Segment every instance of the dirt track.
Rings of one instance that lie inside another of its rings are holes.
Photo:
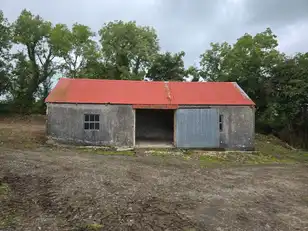
[[[295,165],[264,167],[265,166],[216,169],[207,169],[198,167],[188,161],[151,156],[145,157],[115,156],[109,156],[85,154],[77,154],[70,151],[50,150],[45,148],[37,151],[19,151],[12,149],[0,148],[0,182],[8,188],[7,195],[0,197],[0,230],[92,230],[123,230],[308,230],[308,171],[307,167]],[[90,226],[85,225],[97,224]]]

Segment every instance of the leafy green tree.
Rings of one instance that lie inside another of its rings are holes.
[[[70,31],[67,26],[63,24],[57,24],[51,32],[50,39],[56,54],[63,59],[61,67],[67,77],[74,77],[72,78],[85,77],[80,75],[85,68],[91,63],[98,61],[100,57],[99,49],[97,43],[92,39],[95,35],[88,26],[83,25],[75,23]]]
[[[51,23],[42,19],[39,15],[36,16],[32,14],[28,10],[23,10],[17,20],[13,24],[13,39],[15,43],[25,48],[26,57],[28,63],[25,68],[31,69],[26,72],[30,75],[25,76],[27,84],[27,89],[23,91],[24,99],[27,99],[24,104],[29,104],[29,110],[31,104],[30,99],[34,99],[34,94],[38,91],[40,86],[49,78],[54,75],[57,69],[57,65],[54,61],[55,56],[55,52],[52,44],[50,38],[51,32],[53,28]],[[18,60],[21,66],[27,62]],[[43,96],[46,97],[47,93]],[[14,92],[13,95],[17,95]]]
[[[86,65],[85,63],[84,67],[81,67],[78,72],[78,76],[81,76],[82,78],[99,79],[108,79],[108,76],[113,76],[112,73],[108,74],[108,71],[105,63],[101,61],[101,60],[100,56],[98,59],[95,59],[87,60]]]
[[[192,78],[191,79],[192,82],[197,82],[199,81],[201,76],[200,75],[200,70],[195,66],[190,66],[186,69],[185,74],[186,72],[185,76],[188,78]]]
[[[160,54],[157,54],[153,60],[147,73],[147,78],[148,78],[155,81],[182,81],[185,76],[186,72],[185,71],[183,57],[185,56],[185,52],[181,52],[173,54],[169,52],[164,53]]]
[[[223,81],[227,79],[229,72],[228,61],[232,46],[225,42],[221,44],[217,43],[210,43],[211,49],[205,51],[205,53],[200,56],[201,60],[200,61],[200,76],[204,79],[208,81]]]
[[[11,47],[11,30],[10,26],[8,22],[4,17],[4,16],[1,10],[0,13],[0,96],[7,91],[8,88],[10,83],[9,80],[9,59],[10,59],[9,55],[9,51]]]
[[[232,45],[232,46],[226,43],[220,44],[211,44],[212,48],[201,55],[201,60],[200,64],[202,73],[201,76],[210,81],[233,81],[238,83],[256,103],[258,108],[258,114],[265,110],[267,102],[266,101],[266,97],[268,89],[266,89],[266,80],[270,77],[272,68],[283,60],[283,56],[277,49],[278,43],[276,37],[268,27],[264,32],[259,33],[254,36],[247,34],[238,39],[236,43]]]
[[[109,74],[108,78],[117,79],[143,79],[150,64],[153,58],[157,53],[159,49],[157,34],[153,28],[145,26],[139,26],[133,21],[128,22],[118,21],[106,23],[99,32],[101,45],[102,45],[102,51],[107,72]]]
[[[263,113],[267,106],[267,97],[269,89],[267,87],[267,81],[271,74],[271,70],[284,59],[284,56],[277,50],[278,42],[276,37],[269,28],[264,31],[264,32],[256,34],[254,37],[248,34],[246,34],[237,41],[230,53],[228,61],[228,80],[238,82],[252,99],[256,102],[258,111],[257,112],[257,116]]]
[[[31,62],[28,60],[26,55],[21,52],[16,53],[18,54],[14,54],[14,59],[16,63],[13,69],[12,74],[10,80],[10,91],[14,104],[14,110],[21,113],[26,112],[28,112],[31,108],[34,102],[34,95],[28,94],[27,93],[31,79],[28,77],[33,75],[31,66]]]
[[[307,93],[308,89],[308,54],[298,54],[292,57],[288,57],[277,50],[278,42],[276,37],[269,28],[263,32],[259,33],[254,36],[247,34],[239,38],[235,44],[231,45],[226,43],[220,44],[211,44],[211,49],[206,51],[201,57],[201,75],[211,81],[236,81],[255,102],[257,106],[256,123],[258,131],[269,131],[279,136],[293,145],[307,148],[308,138],[308,97]]]
[[[299,53],[293,57],[286,57],[284,61],[276,65],[272,70],[272,74],[267,83],[269,89],[271,89],[269,92],[267,106],[265,112],[261,115],[263,120],[267,122],[276,133],[283,131],[287,131],[287,137],[282,137],[286,140],[290,142],[291,144],[307,148],[308,138],[308,59],[308,53],[303,54]]]

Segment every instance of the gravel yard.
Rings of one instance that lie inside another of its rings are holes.
[[[0,230],[74,230],[78,231],[103,230],[184,230],[188,231],[203,230],[308,230],[308,166],[301,164],[249,165],[234,167],[229,166],[203,167],[193,160],[186,160],[177,156],[127,155],[104,155],[45,146],[26,148],[10,147],[4,142],[0,148]],[[14,129],[6,125],[5,129]],[[0,127],[0,132],[5,130]]]

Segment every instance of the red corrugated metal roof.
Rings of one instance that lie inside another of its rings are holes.
[[[51,103],[77,103],[116,104],[129,104],[139,108],[143,105],[163,105],[167,108],[173,104],[172,108],[178,105],[255,105],[244,92],[243,93],[236,83],[228,82],[155,82],[139,81],[117,80],[104,80],[82,79],[75,79],[61,78],[44,102]]]

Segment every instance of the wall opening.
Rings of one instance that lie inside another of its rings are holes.
[[[223,132],[224,128],[223,120],[223,116],[221,113],[219,116],[219,128],[220,132]]]
[[[174,129],[174,110],[164,109],[136,109],[136,128],[135,132],[136,146],[153,147],[172,147],[173,143]]]

